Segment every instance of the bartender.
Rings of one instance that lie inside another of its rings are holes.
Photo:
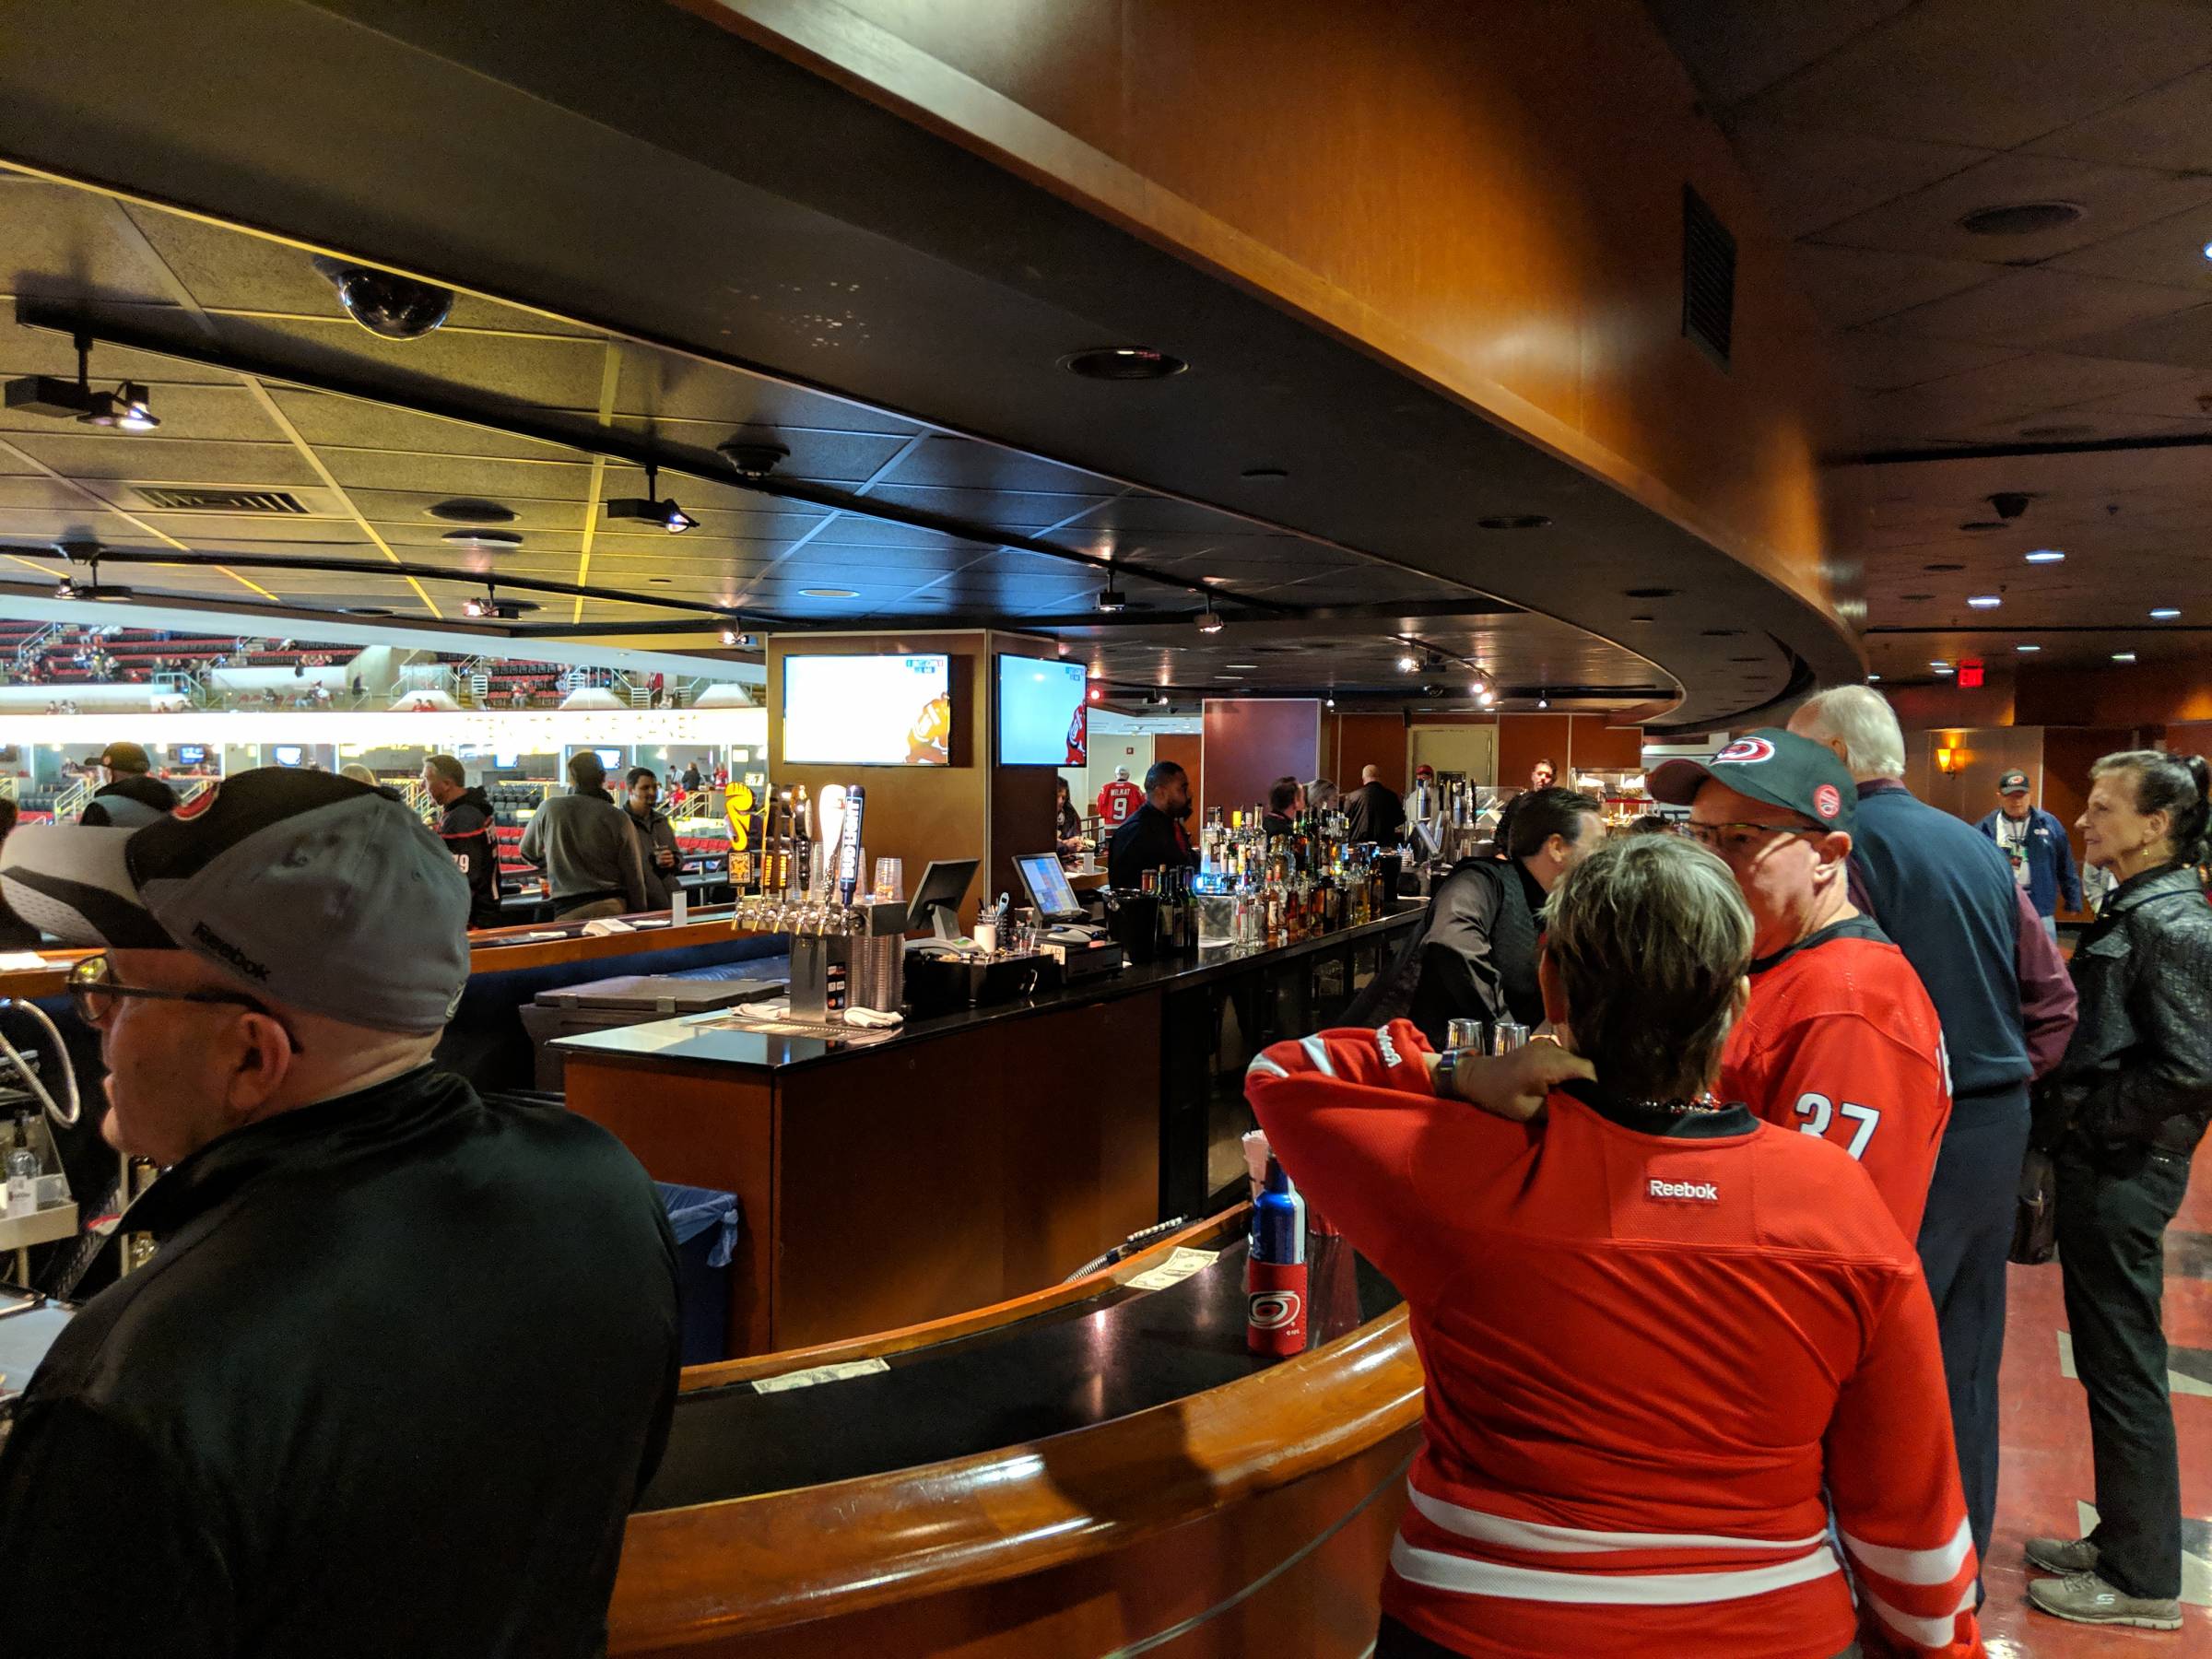
[[[1183,826],[1193,810],[1189,780],[1183,769],[1173,761],[1159,761],[1149,768],[1145,778],[1146,802],[1115,831],[1109,845],[1109,885],[1119,889],[1135,889],[1145,872],[1163,867],[1197,867],[1200,858]]]

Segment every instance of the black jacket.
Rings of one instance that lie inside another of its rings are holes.
[[[1143,873],[1160,867],[1196,867],[1200,860],[1180,822],[1147,802],[1115,830],[1109,844],[1109,884],[1116,889],[1134,890],[1140,887]]]
[[[1386,970],[1356,999],[1339,1024],[1380,1026],[1401,1016],[1410,1018],[1435,1047],[1444,1046],[1450,1018],[1480,1018],[1491,1024],[1507,1018],[1534,1029],[1545,1018],[1537,971],[1540,918],[1547,896],[1523,865],[1510,861],[1473,859],[1459,862],[1435,885],[1425,922]]]
[[[677,1378],[678,1322],[673,1240],[653,1183],[612,1135],[562,1109],[487,1104],[459,1077],[429,1066],[352,1095],[290,1112],[220,1137],[164,1173],[128,1217],[160,1241],[156,1260],[88,1302],[36,1371],[0,1460],[0,1553],[10,1577],[5,1652],[53,1659],[565,1659],[604,1652],[605,1618],[628,1512],[660,1461]]]
[[[493,831],[496,814],[488,795],[479,788],[471,787],[443,807],[437,831],[455,864],[467,879],[470,890],[469,928],[488,928],[501,925],[498,852]]]
[[[1346,808],[1348,820],[1348,839],[1352,843],[1371,842],[1388,845],[1397,841],[1406,822],[1403,803],[1396,793],[1379,782],[1363,784],[1347,798]]]
[[[147,774],[125,773],[98,790],[80,816],[79,822],[90,826],[139,828],[158,820],[159,817],[174,811],[179,801],[172,788],[164,781]]]
[[[2187,1157],[2212,1121],[2212,912],[2192,868],[2175,865],[2142,873],[2116,888],[2076,948],[2069,967],[2079,997],[2078,1022],[2065,1055],[2038,1101],[2038,1140],[2049,1145],[2065,1130],[2092,1146],[2147,1145]]]

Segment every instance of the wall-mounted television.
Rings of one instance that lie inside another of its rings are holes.
[[[276,765],[289,768],[301,766],[304,757],[303,746],[292,745],[278,745],[273,747],[272,753]]]
[[[997,760],[1003,765],[1082,766],[1086,763],[1088,674],[1081,663],[1001,653],[997,658]]]
[[[207,759],[206,746],[185,744],[179,744],[174,750],[179,764],[194,767],[204,765]]]
[[[945,654],[906,655],[786,655],[782,660],[782,759],[787,764],[886,765],[949,765],[951,660]]]

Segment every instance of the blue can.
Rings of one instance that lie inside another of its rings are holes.
[[[1270,1154],[1263,1190],[1254,1203],[1249,1252],[1253,1262],[1281,1265],[1300,1264],[1306,1262],[1307,1206],[1274,1155]]]

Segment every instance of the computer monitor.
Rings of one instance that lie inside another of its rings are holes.
[[[1083,920],[1087,915],[1055,853],[1016,855],[1015,867],[1035,910],[1041,917],[1051,921]]]
[[[931,860],[909,903],[909,924],[911,928],[929,927],[941,937],[959,937],[958,923],[953,921],[980,865],[980,859]]]

